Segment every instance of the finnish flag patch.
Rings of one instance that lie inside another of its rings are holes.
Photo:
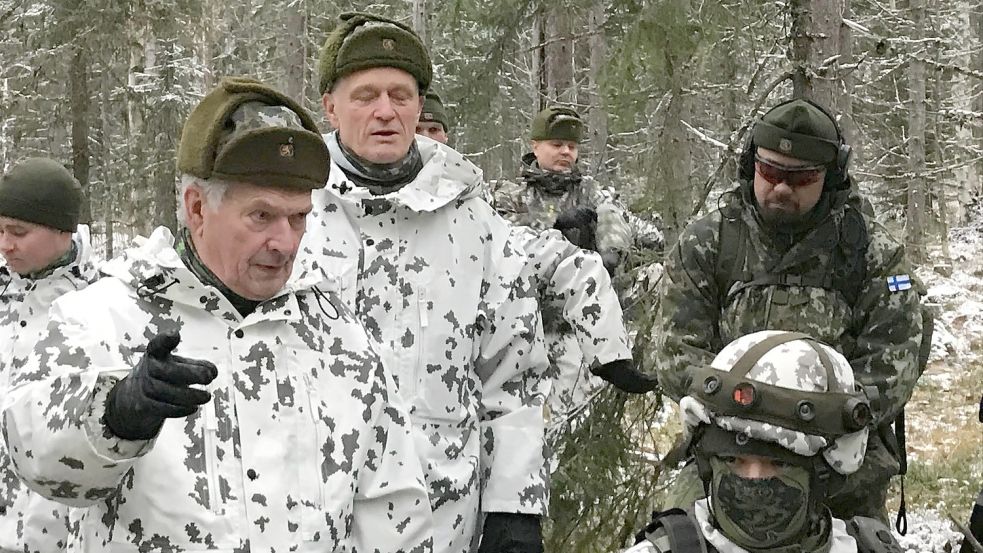
[[[912,283],[910,277],[906,274],[902,275],[895,275],[887,277],[887,283],[889,291],[896,292],[908,290],[912,288]]]

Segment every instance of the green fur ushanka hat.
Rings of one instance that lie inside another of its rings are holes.
[[[346,13],[341,15],[339,24],[328,36],[320,52],[319,69],[319,92],[323,94],[330,91],[340,78],[360,70],[379,67],[392,67],[404,70],[416,79],[421,90],[427,90],[432,80],[432,65],[428,51],[417,35],[407,26],[391,19],[364,13]]]
[[[178,172],[206,179],[215,179],[281,188],[314,189],[323,187],[327,180],[330,162],[327,148],[311,115],[291,98],[257,81],[246,78],[224,78],[216,88],[207,94],[191,113],[184,126],[178,151]]]
[[[579,114],[574,109],[563,107],[555,106],[544,109],[536,115],[531,124],[531,132],[530,139],[535,140],[566,140],[578,142],[582,139],[585,126]]]

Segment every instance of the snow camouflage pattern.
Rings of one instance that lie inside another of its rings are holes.
[[[467,552],[477,531],[479,504],[483,512],[546,513],[548,488],[545,470],[542,378],[547,366],[534,290],[520,278],[526,256],[511,238],[509,225],[481,198],[481,171],[451,148],[419,135],[416,140],[425,165],[415,179],[395,192],[377,196],[352,182],[333,161],[327,188],[313,192],[314,208],[300,252],[339,276],[346,295],[371,335],[381,344],[384,363],[396,376],[401,397],[410,405],[410,417],[434,512],[436,552]]]
[[[631,359],[630,341],[623,322],[622,310],[608,274],[597,252],[584,251],[568,242],[559,231],[550,229],[539,232],[525,226],[512,226],[514,242],[521,244],[528,257],[522,275],[537,292],[550,363],[548,382],[552,384],[548,397],[549,417],[554,430],[565,421],[573,409],[583,404],[587,396],[604,382],[588,370],[619,359]]]
[[[35,280],[25,279],[7,268],[0,257],[0,336],[3,349],[0,353],[0,404],[6,400],[9,383],[17,378],[17,373],[24,368],[11,361],[16,358],[23,358],[41,337],[47,327],[49,307],[55,299],[69,292],[85,288],[96,276],[96,263],[91,248],[88,226],[80,225],[72,237],[77,250],[75,260],[67,265],[56,269],[48,276]],[[15,551],[27,553],[49,553],[65,550],[68,538],[68,509],[65,505],[46,499],[27,488],[17,477],[6,450],[4,441],[0,439],[0,551]]]
[[[365,331],[322,274],[296,265],[290,283],[244,319],[217,289],[204,286],[181,261],[169,230],[159,227],[149,239],[103,267],[104,278],[83,291],[65,295],[53,304],[48,331],[25,360],[4,415],[4,432],[19,473],[36,491],[72,506],[89,506],[73,522],[75,552],[180,552],[210,550],[233,552],[430,552],[433,544],[430,510],[406,415]],[[128,441],[115,438],[101,422],[108,390],[138,362],[151,336],[178,329],[182,335],[176,355],[211,360],[220,371],[209,387],[214,399],[188,418],[168,419],[154,441]]]
[[[667,258],[657,319],[657,344],[656,366],[661,386],[677,402],[686,392],[689,366],[705,365],[730,341],[754,331],[771,328],[802,332],[834,347],[850,361],[856,378],[865,386],[877,386],[879,409],[874,414],[879,427],[892,422],[910,396],[917,378],[917,355],[922,329],[918,290],[890,293],[885,282],[888,275],[913,274],[905,258],[903,248],[882,226],[864,215],[870,238],[864,259],[866,279],[859,288],[858,300],[851,307],[838,291],[800,286],[750,286],[730,291],[728,304],[721,305],[716,275],[721,211],[716,210],[688,226]],[[758,224],[754,206],[741,200],[738,215],[747,225],[748,268],[753,273],[786,269],[790,275],[828,274],[843,268],[831,266],[838,222],[843,218],[848,202],[856,209],[862,200],[856,195],[837,194],[828,217],[786,251]],[[886,490],[886,481],[898,472],[900,465],[879,432],[872,433],[862,469],[843,482],[843,505],[861,504],[856,498],[874,495],[864,492],[874,485]],[[770,301],[787,292],[787,302]]]
[[[704,540],[708,553],[747,553],[747,550],[732,542],[714,525],[707,499],[702,499],[695,503],[689,516],[694,520]],[[816,550],[802,550],[801,553],[856,553],[858,549],[856,540],[848,533],[845,522],[833,517],[829,537],[829,539],[821,542]],[[672,549],[667,535],[664,528],[659,528],[653,535],[623,552],[626,553],[671,553]]]
[[[824,437],[807,434],[790,427],[785,427],[745,418],[715,415],[707,406],[692,396],[685,396],[680,402],[680,415],[688,438],[700,424],[714,424],[728,431],[746,434],[755,439],[775,443],[799,455],[812,456],[821,452],[834,470],[841,474],[853,474],[862,464],[869,432],[868,428],[839,437],[831,443]],[[778,345],[763,356],[747,373],[747,379],[785,388],[813,392],[827,391],[849,393],[854,392],[854,374],[849,362],[839,353],[825,344],[821,344],[833,366],[836,382],[830,383],[815,349],[803,340],[795,340]],[[741,337],[727,345],[710,364],[714,368],[727,373],[747,351],[768,337],[784,333],[780,331],[762,331]]]

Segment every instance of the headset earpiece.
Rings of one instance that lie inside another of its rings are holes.
[[[753,126],[749,130],[744,142],[738,163],[738,179],[744,181],[752,181],[754,177],[754,157],[756,148],[753,141]]]

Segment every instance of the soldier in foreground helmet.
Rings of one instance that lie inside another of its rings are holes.
[[[46,327],[51,302],[65,293],[85,288],[95,277],[95,261],[90,243],[88,226],[79,223],[82,194],[79,183],[63,165],[51,159],[33,158],[17,163],[0,181],[0,326],[0,398],[6,397],[6,384],[17,379],[18,368],[11,360],[32,349]],[[31,553],[65,551],[68,539],[67,508],[34,493],[17,478],[3,443],[0,439],[0,551],[20,551]]]
[[[202,99],[185,123],[178,153],[181,231],[177,239],[164,227],[102,268],[103,277],[85,290],[64,295],[52,305],[48,329],[31,352],[13,362],[21,366],[3,412],[4,434],[21,479],[39,494],[80,508],[70,549],[81,553],[202,550],[284,552],[364,551],[431,552],[433,527],[423,477],[403,407],[366,331],[342,299],[328,273],[295,260],[311,205],[311,193],[328,179],[327,151],[311,116],[288,97],[252,79],[227,79]]]
[[[656,368],[662,389],[676,402],[686,395],[693,368],[708,363],[724,345],[742,335],[768,328],[804,332],[838,349],[850,362],[859,381],[879,392],[879,405],[874,414],[876,431],[871,434],[864,464],[857,472],[835,483],[829,503],[836,516],[846,519],[858,514],[887,520],[886,502],[889,479],[900,472],[899,454],[891,426],[910,397],[920,371],[919,352],[925,342],[923,321],[918,287],[902,246],[867,211],[848,174],[849,149],[834,120],[823,108],[807,100],[795,99],[776,105],[755,124],[740,160],[739,186],[722,197],[718,209],[688,225],[666,260],[656,324]],[[688,506],[701,493],[694,464],[689,464],[674,482],[666,506]]]
[[[316,263],[337,272],[349,300],[373,338],[377,340],[387,367],[395,373],[401,395],[410,405],[409,419],[424,469],[435,520],[435,551],[463,553],[480,539],[480,552],[516,551],[521,553],[542,551],[541,519],[547,504],[541,385],[547,364],[535,297],[520,278],[525,259],[507,224],[482,197],[481,171],[452,148],[414,133],[433,74],[429,54],[414,32],[398,22],[367,14],[344,14],[320,52],[320,89],[325,116],[335,130],[324,137],[331,157],[331,174],[325,189],[316,192],[304,248]]]
[[[884,522],[858,516],[846,521],[833,517],[825,503],[831,484],[855,472],[862,464],[873,416],[867,394],[855,379],[849,362],[834,349],[803,334],[777,331],[762,331],[739,338],[725,347],[708,366],[694,368],[694,379],[680,403],[680,415],[697,461],[700,480],[708,495],[692,504],[653,515],[653,521],[639,535],[630,553],[708,552],[843,553],[901,551]]]

